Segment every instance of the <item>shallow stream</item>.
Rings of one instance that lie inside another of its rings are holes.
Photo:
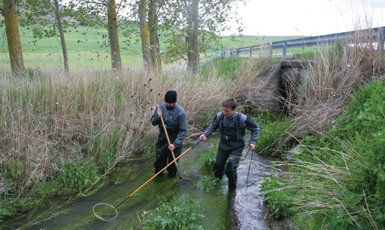
[[[221,188],[214,191],[206,192],[199,186],[203,174],[200,168],[200,156],[203,151],[211,149],[217,137],[210,137],[207,141],[201,143],[181,158],[179,163],[182,176],[192,179],[193,183],[176,178],[169,178],[165,175],[156,178],[131,197],[118,208],[119,216],[111,222],[102,222],[93,215],[92,210],[94,204],[102,202],[116,205],[147,180],[153,176],[152,160],[141,160],[120,166],[108,177],[98,184],[96,188],[85,196],[70,200],[58,198],[49,200],[44,207],[7,222],[3,229],[140,229],[139,217],[144,210],[152,210],[156,207],[160,196],[169,198],[174,194],[179,193],[196,197],[201,204],[201,212],[204,216],[204,229],[286,229],[283,225],[267,218],[262,198],[259,194],[259,187],[265,177],[270,175],[272,159],[258,156],[245,150],[238,169],[238,180],[236,192],[228,194],[227,187],[227,180],[225,176],[222,182]]]

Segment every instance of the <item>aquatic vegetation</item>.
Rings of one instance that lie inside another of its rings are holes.
[[[211,174],[210,175],[206,175],[202,176],[201,180],[199,181],[198,186],[199,188],[206,192],[209,192],[216,191],[221,188],[222,183],[221,180],[213,176],[215,175]]]
[[[139,217],[143,227],[143,229],[153,230],[158,229],[165,229],[169,230],[176,229],[185,229],[198,230],[203,229],[203,220],[204,216],[199,212],[200,205],[197,200],[192,197],[177,196],[169,200],[162,198],[159,202],[158,207],[153,211],[144,211]]]
[[[200,159],[201,169],[202,170],[207,173],[208,172],[212,172],[212,169],[214,164],[217,151],[217,146],[219,145],[214,140],[212,148],[203,152],[201,155]]]
[[[66,162],[60,171],[61,171],[61,186],[63,190],[67,192],[82,191],[90,185],[100,176],[98,172],[98,166],[93,162],[88,160],[80,162]]]

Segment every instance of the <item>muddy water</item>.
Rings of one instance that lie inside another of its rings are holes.
[[[223,179],[221,189],[209,192],[205,192],[199,185],[202,175],[200,168],[200,153],[211,148],[216,138],[212,137],[206,142],[201,143],[180,159],[181,176],[190,178],[193,183],[175,178],[168,178],[164,175],[156,178],[131,197],[118,208],[119,216],[112,222],[102,222],[93,215],[92,208],[94,204],[102,202],[116,205],[147,180],[153,176],[152,160],[145,160],[121,166],[114,171],[111,175],[98,185],[95,189],[84,196],[72,200],[58,198],[49,200],[44,207],[10,221],[0,228],[5,229],[140,229],[140,222],[138,217],[143,211],[154,210],[161,196],[169,198],[176,194],[181,194],[194,197],[202,204],[200,212],[205,216],[204,229],[273,229],[284,229],[282,225],[271,222],[266,216],[262,199],[259,195],[259,186],[265,176],[271,173],[270,167],[272,159],[262,158],[254,154],[250,164],[251,153],[241,161],[238,171],[239,178],[236,193],[228,193],[227,188],[227,178]],[[247,174],[250,166],[248,185],[246,187]],[[243,157],[247,154],[245,150]]]

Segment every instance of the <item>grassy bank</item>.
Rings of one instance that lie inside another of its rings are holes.
[[[385,112],[385,90],[384,77],[370,85],[360,89],[354,94],[344,113],[338,117],[334,127],[319,138],[308,136],[302,141],[300,147],[294,151],[291,160],[281,165],[288,167],[288,171],[277,176],[273,176],[265,182],[263,188],[266,193],[265,200],[269,203],[270,211],[275,217],[291,217],[296,223],[299,228],[308,229],[384,229],[385,223],[385,198],[385,155]]]
[[[380,76],[383,72],[384,59],[378,51],[371,47],[363,47],[359,45],[368,42],[363,36],[355,38],[354,44],[340,43],[332,46],[320,47],[318,52],[312,55],[312,63],[302,73],[303,78],[298,85],[293,95],[296,99],[291,112],[292,123],[275,142],[280,143],[274,147],[286,154],[281,155],[285,161],[276,163],[275,173],[266,180],[262,188],[270,215],[276,218],[288,218],[295,222],[297,228],[302,229],[384,229],[384,180],[383,176],[384,166],[384,124],[385,119],[384,110],[384,80]],[[288,152],[287,147],[298,145]]]

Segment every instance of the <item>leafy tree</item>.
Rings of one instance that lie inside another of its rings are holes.
[[[162,20],[165,26],[172,29],[172,39],[168,41],[167,57],[174,61],[177,58],[184,58],[188,63],[188,68],[191,72],[196,73],[199,71],[199,58],[200,52],[205,52],[209,48],[205,44],[219,38],[215,35],[229,28],[225,22],[235,19],[238,21],[237,15],[232,14],[235,2],[244,2],[247,0],[170,0],[165,2],[163,8],[163,12],[168,12],[162,14]],[[237,29],[241,30],[241,26]]]
[[[25,69],[19,33],[18,24],[16,5],[16,0],[3,0],[2,15],[3,13],[5,24],[10,58],[11,68],[13,73],[19,73],[25,71]]]
[[[114,70],[121,71],[122,67],[121,60],[120,49],[118,35],[118,28],[121,24],[126,22],[128,16],[123,16],[118,12],[126,12],[123,14],[127,15],[127,10],[130,5],[128,0],[77,0],[78,5],[74,5],[78,13],[76,18],[87,25],[101,25],[107,27],[108,31],[109,40],[111,56],[112,68]],[[118,18],[122,21],[118,24]]]
[[[69,69],[68,54],[65,39],[64,32],[64,28],[68,27],[69,23],[67,19],[63,19],[63,16],[71,17],[72,25],[75,23],[72,18],[73,14],[69,7],[65,5],[63,0],[25,0],[25,13],[27,18],[25,23],[28,24],[42,23],[43,24],[51,24],[48,29],[44,30],[44,33],[33,34],[34,36],[43,37],[51,37],[55,36],[59,33],[63,55],[64,65],[64,69],[66,73],[69,73]],[[53,23],[51,18],[55,20]]]

